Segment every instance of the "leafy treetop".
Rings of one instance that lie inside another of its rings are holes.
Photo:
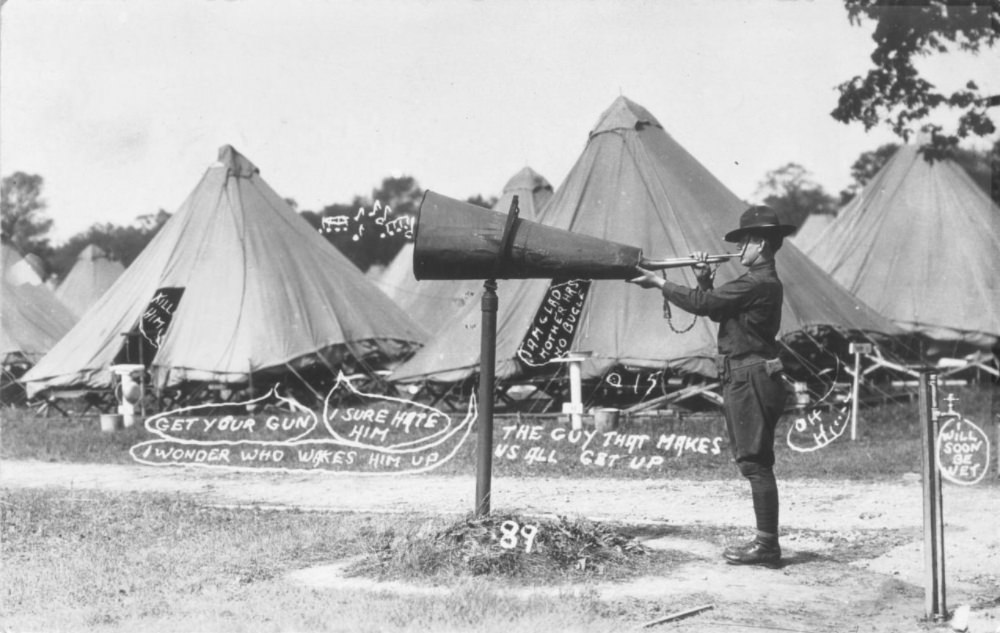
[[[961,111],[954,133],[946,133],[942,125],[927,123],[920,128],[929,134],[929,141],[922,146],[925,157],[931,161],[952,155],[960,140],[972,135],[983,137],[995,132],[996,128],[987,111],[1000,104],[1000,95],[984,95],[974,80],[968,80],[963,88],[946,95],[923,77],[914,64],[918,58],[957,50],[976,53],[994,46],[1000,33],[1000,0],[845,0],[849,21],[859,26],[866,18],[876,23],[872,38],[876,45],[871,57],[874,67],[864,76],[856,76],[838,86],[840,94],[838,105],[830,114],[843,123],[862,122],[867,131],[879,124],[888,124],[896,134],[906,141],[913,132],[911,124],[925,120],[937,107],[946,106]]]

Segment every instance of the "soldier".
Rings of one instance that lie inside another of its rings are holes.
[[[779,501],[774,471],[774,432],[787,395],[782,378],[776,338],[779,331],[784,289],[776,273],[774,257],[786,236],[794,232],[795,227],[781,223],[776,213],[766,206],[752,206],[741,215],[739,228],[724,235],[724,240],[740,244],[740,262],[747,270],[742,276],[714,289],[714,270],[705,261],[708,256],[700,252],[692,254],[700,262],[694,266],[699,287],[689,288],[675,284],[650,271],[640,268],[641,275],[628,281],[644,288],[659,288],[667,301],[692,314],[706,316],[718,323],[718,368],[722,386],[723,406],[731,449],[738,468],[750,484],[757,531],[755,538],[747,544],[726,549],[722,555],[730,564],[779,566],[781,557],[778,533]]]

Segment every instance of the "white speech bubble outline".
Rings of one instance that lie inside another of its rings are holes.
[[[235,446],[239,444],[262,445],[284,448],[293,448],[306,445],[325,445],[342,446],[342,443],[332,439],[312,440],[299,440],[292,442],[258,441],[217,441],[211,442],[191,440],[186,441],[173,438],[165,438],[144,441],[131,447],[130,454],[134,461],[140,464],[157,467],[174,467],[178,466],[228,470],[243,472],[274,472],[293,473],[318,472],[335,475],[370,476],[411,475],[432,471],[452,459],[464,444],[478,415],[475,396],[470,398],[466,416],[460,424],[454,427],[450,437],[464,429],[463,433],[448,449],[448,454],[433,464],[421,468],[379,472],[347,470],[329,470],[317,468],[255,467],[234,466],[223,464],[180,462],[154,462],[146,460],[136,454],[142,448],[168,442],[175,442],[185,445],[205,447],[218,446]],[[416,452],[420,449],[402,451],[384,450],[379,447],[350,442],[351,447],[392,454]],[[436,444],[426,448],[437,448],[447,437]]]
[[[160,413],[146,419],[144,425],[147,431],[164,439],[185,442],[197,442],[197,440],[192,440],[175,436],[151,427],[157,420],[170,417],[180,413],[192,411],[200,408],[219,407],[244,407],[248,405],[260,403],[272,397],[287,403],[294,409],[298,409],[311,417],[312,421],[310,427],[298,435],[289,438],[285,441],[294,441],[304,437],[318,428],[318,416],[313,412],[293,398],[280,395],[277,391],[278,386],[276,383],[266,394],[245,401],[220,403],[202,403]]]
[[[986,450],[985,467],[977,478],[972,481],[965,481],[951,477],[946,470],[942,468],[941,460],[937,459],[938,465],[938,469],[943,478],[957,485],[974,485],[978,483],[983,479],[990,468],[990,444],[988,435],[973,422],[958,416],[951,416],[939,430],[935,442],[935,454],[940,458],[942,441],[944,432],[950,423],[956,423],[960,421],[972,427],[976,432],[980,434],[984,441]]]
[[[324,401],[323,423],[332,437],[342,442],[367,448],[394,448],[407,447],[424,443],[433,443],[439,435],[449,436],[452,428],[452,420],[451,416],[436,408],[409,400],[401,398],[363,392],[354,387],[353,382],[342,372],[338,372],[337,380]],[[361,443],[343,437],[332,427],[329,420],[330,414],[330,402],[332,395],[344,384],[353,394],[367,399],[388,401],[398,403],[407,406],[413,406],[434,412],[445,419],[444,427],[432,434],[386,447],[379,447],[361,442]]]
[[[791,450],[802,453],[813,452],[829,445],[842,436],[848,427],[848,421],[847,417],[848,411],[846,405],[840,412],[835,420],[840,420],[841,416],[844,416],[840,431],[832,435],[829,440],[824,443],[815,445],[807,448],[799,448],[792,439],[796,424],[793,422],[789,429],[786,438],[786,442]]]

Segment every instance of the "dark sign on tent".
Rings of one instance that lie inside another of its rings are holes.
[[[129,363],[149,365],[156,354],[181,298],[185,288],[171,287],[165,287],[157,290],[142,314],[135,328],[125,336],[126,340],[124,345],[116,358],[116,363]]]
[[[578,327],[580,318],[590,285],[590,280],[575,280],[565,281],[553,280],[548,289],[544,299],[539,307],[529,328],[517,351],[517,358],[528,366],[537,367],[563,356],[569,351]]]

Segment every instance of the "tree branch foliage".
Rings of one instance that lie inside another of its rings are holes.
[[[387,238],[384,232],[375,226],[371,216],[367,215],[377,205],[383,210],[388,206],[391,210],[390,219],[406,216],[415,218],[424,193],[415,177],[409,175],[385,177],[379,186],[373,189],[369,197],[355,196],[350,203],[336,203],[325,206],[320,212],[303,211],[299,214],[319,231],[324,217],[346,216],[354,218],[360,210],[366,214],[362,219],[367,230],[359,232],[352,222],[352,230],[341,232],[327,232],[323,235],[362,271],[374,266],[386,266],[393,260],[406,242],[399,236]],[[480,194],[468,198],[468,202],[489,208],[497,201],[496,197],[485,198]]]
[[[138,216],[132,224],[124,226],[107,223],[92,224],[86,231],[74,235],[62,245],[49,250],[47,258],[51,272],[58,280],[62,280],[69,273],[82,250],[92,244],[101,248],[111,259],[119,261],[126,267],[130,265],[154,237],[172,215],[161,208],[158,213]]]
[[[48,248],[48,238],[45,234],[49,231],[52,225],[52,220],[44,215],[46,203],[41,196],[43,178],[39,175],[16,172],[4,178],[0,187],[0,232],[4,241],[13,244],[23,255]]]
[[[766,173],[763,181],[759,183],[755,196],[764,204],[774,209],[785,222],[800,227],[809,214],[835,214],[837,210],[837,201],[825,191],[823,187],[812,180],[812,174],[802,166],[793,162]]]
[[[989,108],[1000,105],[1000,95],[984,95],[974,80],[968,79],[963,88],[945,95],[922,76],[914,64],[919,58],[957,50],[976,53],[993,47],[1000,33],[1000,0],[844,0],[850,22],[860,26],[866,19],[876,22],[872,38],[876,46],[870,57],[874,65],[865,76],[856,76],[838,86],[840,94],[837,107],[830,114],[843,123],[862,122],[867,130],[881,124],[889,125],[894,133],[906,141],[913,132],[912,125],[925,119],[938,107],[949,107],[961,112],[956,129],[947,134],[941,125],[927,123],[920,128],[931,137],[922,149],[926,158],[931,161],[952,155],[960,140],[972,135],[983,137],[997,130],[988,113]]]

